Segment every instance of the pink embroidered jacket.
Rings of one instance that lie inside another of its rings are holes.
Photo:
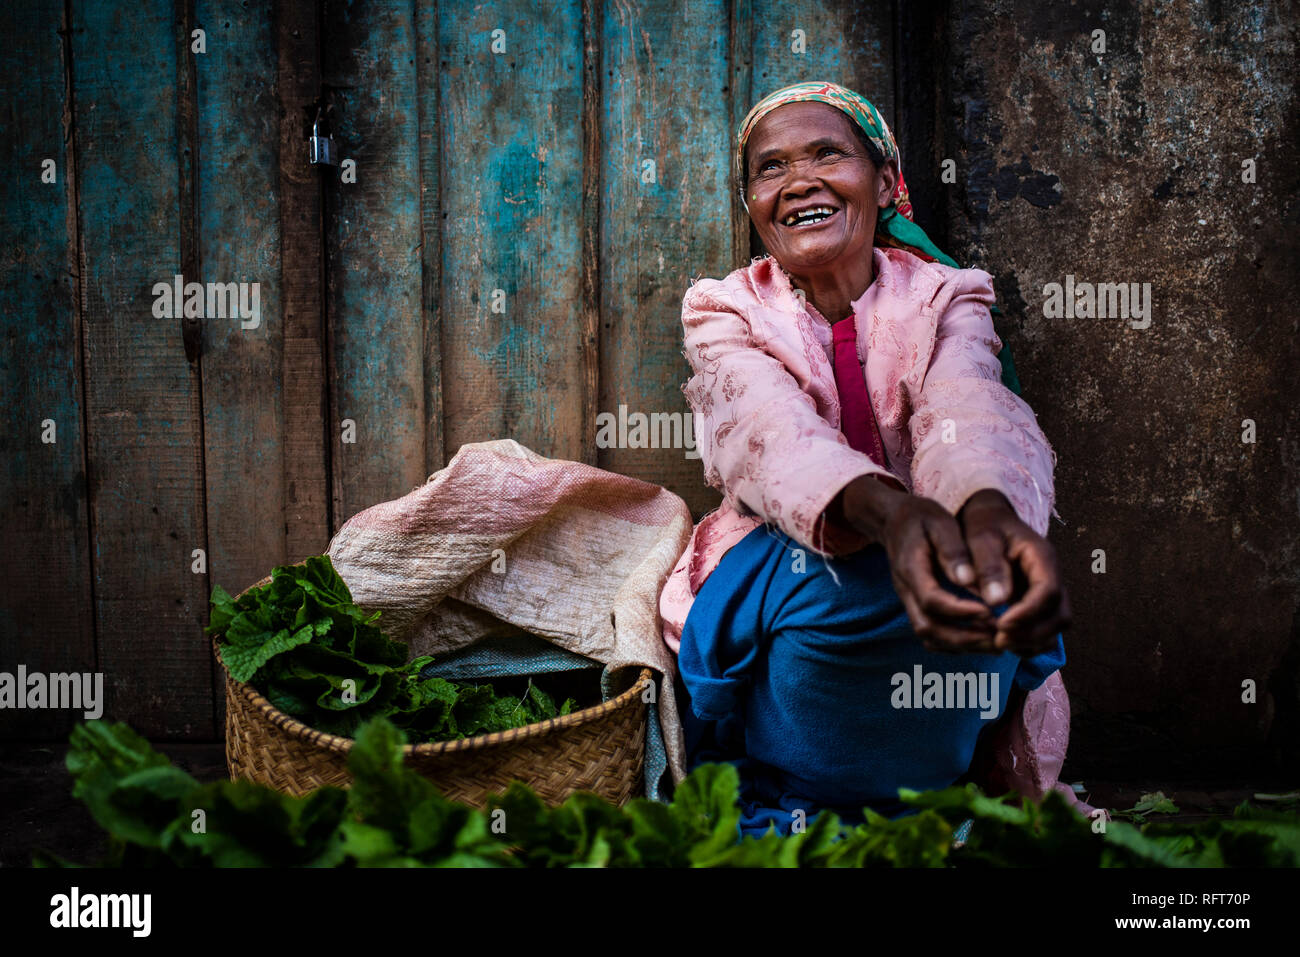
[[[675,652],[694,596],[728,549],[761,523],[772,523],[812,551],[825,555],[845,554],[868,543],[858,532],[824,522],[823,513],[837,493],[855,477],[875,473],[911,492],[933,498],[954,514],[972,493],[988,487],[1002,492],[1027,524],[1044,536],[1054,507],[1054,454],[1029,406],[1001,383],[1000,348],[989,312],[995,296],[989,273],[929,263],[901,249],[874,247],[874,281],[853,305],[866,384],[886,453],[888,470],[849,446],[840,429],[840,405],[832,368],[831,324],[798,294],[772,258],[763,256],[719,281],[705,278],[692,284],[683,301],[684,353],[695,375],[682,387],[695,414],[695,434],[706,482],[724,493],[723,505],[700,520],[659,597],[665,640]],[[1002,749],[1008,787],[1039,794],[1055,786],[1068,735],[1068,702],[1058,673],[1027,698],[1025,712],[1007,726],[1007,743],[1021,741],[1020,751]]]

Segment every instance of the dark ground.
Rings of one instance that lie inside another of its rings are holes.
[[[106,850],[105,838],[82,803],[71,796],[72,781],[64,766],[65,748],[47,743],[10,743],[0,749],[0,867],[24,867],[30,865],[32,853],[40,848],[76,863],[90,864],[98,860]],[[1295,782],[1261,781],[1254,786],[1202,781],[1134,781],[1116,782],[1084,781],[1088,788],[1082,796],[1092,805],[1123,810],[1134,806],[1142,794],[1161,790],[1181,808],[1180,820],[1194,820],[1230,816],[1233,808],[1258,791],[1277,793],[1295,788]],[[177,764],[200,780],[214,780],[227,774],[222,743],[155,744]],[[1063,780],[1076,781],[1067,768]]]

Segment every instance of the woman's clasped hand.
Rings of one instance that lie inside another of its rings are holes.
[[[1050,651],[1070,622],[1069,603],[1053,545],[1023,522],[1002,493],[987,488],[970,496],[955,517],[936,501],[908,493],[867,475],[849,483],[837,501],[835,515],[885,548],[895,589],[918,635],[928,650],[957,653],[1010,651],[1025,657]],[[982,597],[960,597],[963,592]]]

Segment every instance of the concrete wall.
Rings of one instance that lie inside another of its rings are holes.
[[[956,160],[956,183],[939,185],[949,250],[960,262],[992,272],[1025,394],[1058,454],[1057,506],[1063,521],[1052,526],[1076,613],[1065,676],[1076,713],[1069,776],[1274,774],[1300,761],[1300,561],[1300,415],[1296,415],[1297,314],[1296,4],[1283,2],[1038,3],[1031,0],[954,0],[929,27],[942,52],[931,86],[913,71],[917,102],[933,105],[938,130],[932,158]],[[1074,281],[1150,284],[1152,310],[1147,329],[1120,318],[1047,318],[1044,286]],[[1242,702],[1244,680],[1258,685],[1257,702]],[[1105,53],[1093,52],[1093,30],[1105,31]],[[1105,551],[1105,573],[1094,571],[1094,550]],[[1254,182],[1243,182],[1244,160],[1254,160]],[[1254,442],[1243,441],[1245,419],[1254,420]]]

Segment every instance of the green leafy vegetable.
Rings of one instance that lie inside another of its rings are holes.
[[[448,801],[428,781],[402,763],[403,730],[381,717],[360,727],[349,756],[351,789],[323,788],[297,799],[243,780],[201,784],[177,768],[126,725],[91,722],[73,729],[67,761],[77,795],[110,837],[110,866],[700,867],[1197,867],[1300,867],[1300,815],[1243,804],[1230,819],[1201,822],[1165,821],[1143,825],[1084,820],[1054,791],[1039,803],[1019,798],[989,798],[972,785],[925,793],[899,792],[914,813],[890,820],[867,810],[865,823],[849,829],[832,814],[819,814],[798,834],[740,838],[737,771],[732,765],[703,765],[682,781],[669,805],[638,798],[619,808],[589,793],[576,793],[553,809],[517,781],[483,811]],[[969,818],[975,821],[964,846],[953,848],[953,828]],[[39,854],[35,862],[46,866],[75,866],[50,854]]]
[[[505,866],[512,863],[503,845],[492,837],[482,812],[444,800],[428,780],[402,765],[401,748],[405,740],[401,731],[381,718],[362,727],[349,757],[349,769],[355,778],[349,793],[349,807],[354,814],[342,826],[345,853],[362,866]]]
[[[1140,824],[1145,823],[1149,815],[1156,814],[1166,814],[1171,815],[1180,813],[1180,809],[1160,791],[1152,793],[1143,794],[1136,805],[1132,808],[1115,812],[1116,816],[1125,818]]]
[[[112,725],[97,721],[77,724],[71,733],[71,744],[66,763],[75,781],[73,796],[83,801],[98,824],[120,841],[149,849],[161,849],[165,829],[178,815],[183,797],[199,786],[194,779],[153,749],[147,741],[124,724]]]
[[[385,636],[376,623],[380,613],[368,614],[358,606],[328,556],[315,556],[299,565],[276,567],[268,583],[235,599],[217,585],[213,590],[208,631],[222,643],[222,658],[235,681],[251,683],[277,708],[319,730],[351,737],[366,720],[384,715],[416,741],[444,741],[523,726],[570,713],[577,705],[569,698],[557,709],[552,698],[532,683],[523,697],[498,696],[491,685],[459,683],[421,674],[432,658],[425,656],[408,662],[408,646]]]

